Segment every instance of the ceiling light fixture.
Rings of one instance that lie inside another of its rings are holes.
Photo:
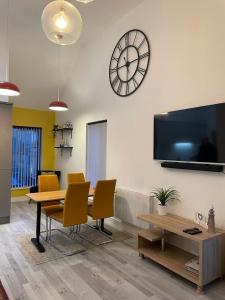
[[[85,4],[95,1],[93,0],[77,0],[78,2],[85,3]]]
[[[6,47],[8,51],[8,57],[6,60],[6,81],[0,81],[0,95],[7,96],[18,96],[20,95],[20,91],[18,87],[14,84],[8,81],[9,80],[8,78],[9,60],[9,22],[9,11],[10,9],[9,4],[9,0],[8,1],[8,9],[7,13],[6,30]]]
[[[66,103],[62,101],[59,100],[59,97],[57,101],[54,101],[49,104],[49,109],[55,111],[67,111],[68,109],[68,107]]]
[[[79,39],[82,29],[83,24],[81,16],[77,8],[67,1],[63,0],[56,0],[51,2],[44,8],[41,19],[42,23],[42,27],[44,32],[49,40],[54,43],[61,45],[68,45],[73,44]]]
[[[68,110],[68,106],[67,105],[64,101],[60,100],[60,88],[58,87],[58,94],[57,99],[58,97],[57,101],[54,101],[49,104],[49,109],[55,111],[66,111]],[[60,69],[60,64],[61,60],[59,59],[61,58],[60,51],[60,47],[61,47],[59,44],[58,49],[58,77],[59,83],[58,81],[58,86],[60,85],[60,76],[61,78]]]

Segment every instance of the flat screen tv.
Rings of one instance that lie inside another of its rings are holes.
[[[155,115],[154,118],[154,159],[162,161],[189,162],[200,163],[225,164],[225,103],[219,104],[205,106],[169,112]]]

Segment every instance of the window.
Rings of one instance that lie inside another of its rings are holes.
[[[14,126],[13,129],[12,152],[12,173],[11,186],[14,188],[28,187],[37,185],[37,172],[40,168],[41,158],[41,128],[26,127],[22,127]]]

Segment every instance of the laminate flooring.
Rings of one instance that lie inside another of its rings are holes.
[[[147,259],[141,259],[136,249],[136,239],[134,238],[118,242],[114,242],[100,246],[86,245],[88,251],[74,255],[61,258],[38,265],[33,264],[27,259],[18,242],[17,236],[34,234],[35,228],[36,208],[35,204],[29,204],[27,202],[12,202],[11,223],[0,226],[0,278],[10,299],[23,300],[59,300],[63,299],[68,300],[98,300],[102,299],[107,300],[144,300],[148,299],[153,300],[190,300],[194,299],[211,300],[225,300],[225,282],[220,280],[208,285],[203,296],[196,293],[195,286]],[[123,225],[120,225],[120,229],[123,229]],[[129,231],[129,226],[125,229]]]

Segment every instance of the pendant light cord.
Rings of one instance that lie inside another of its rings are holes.
[[[9,81],[9,54],[10,50],[9,43],[9,18],[10,4],[10,0],[8,0],[7,3],[7,8],[6,25],[6,48],[8,52],[8,54],[6,51],[6,81]]]
[[[58,101],[60,101],[60,91],[61,75],[61,71],[60,73],[61,69],[61,47],[62,46],[58,45]]]

